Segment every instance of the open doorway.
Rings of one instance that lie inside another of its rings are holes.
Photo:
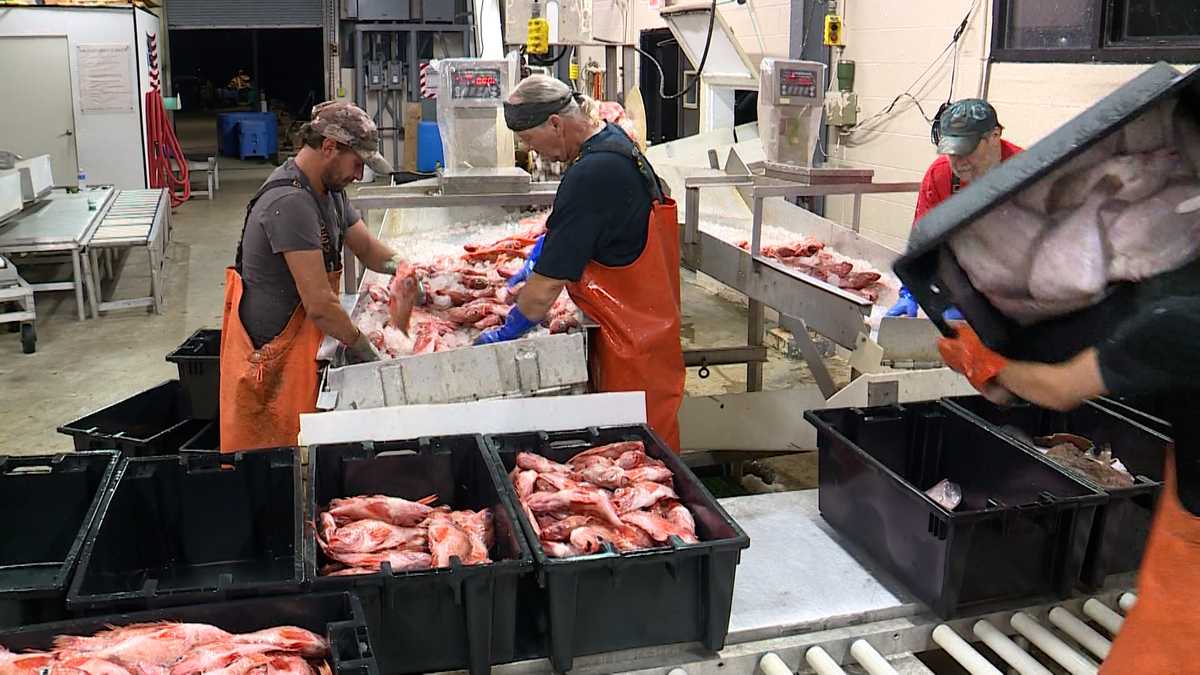
[[[684,136],[684,116],[683,97],[665,101],[659,94],[661,90],[670,94],[678,91],[683,79],[684,63],[690,69],[690,64],[670,31],[666,28],[643,31],[640,38],[640,48],[654,58],[661,65],[664,82],[660,82],[658,69],[644,56],[641,61],[639,83],[646,111],[647,121],[647,141],[652,144],[668,142]]]
[[[297,122],[308,119],[312,106],[325,98],[322,33],[320,28],[280,28],[272,29],[172,29],[170,38],[173,91],[183,97],[183,109],[176,117],[177,134],[187,154],[213,155],[217,152],[216,115],[221,112],[258,111],[265,99],[268,111],[274,112],[278,121],[280,152],[286,152],[290,136],[289,129]]]

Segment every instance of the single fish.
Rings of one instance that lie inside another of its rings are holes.
[[[959,485],[947,479],[943,479],[925,492],[928,497],[948,511],[953,511],[962,501],[962,491]]]
[[[658,542],[667,542],[672,535],[677,536],[685,543],[698,543],[698,539],[694,531],[694,526],[690,529],[682,525],[682,523],[673,521],[648,511],[633,511],[622,515],[623,520],[648,534],[651,538]]]
[[[277,651],[296,653],[308,658],[321,658],[329,654],[329,647],[324,638],[308,630],[294,626],[277,626],[250,633],[241,634],[233,636],[232,641],[238,644],[261,644],[268,645]]]
[[[390,549],[421,551],[427,549],[426,529],[419,527],[400,527],[384,521],[365,519],[351,522],[336,529],[323,546],[324,550],[342,553],[367,553]]]
[[[678,496],[671,487],[659,483],[647,482],[642,482],[615,492],[612,503],[619,513],[624,514],[650,507],[662,499],[678,499]]]
[[[1197,258],[1200,253],[1200,212],[1178,213],[1178,206],[1200,196],[1200,182],[1169,186],[1151,197],[1128,207],[1106,222],[1106,244],[1112,255],[1106,272],[1112,281],[1137,281],[1176,269]]]
[[[402,527],[414,527],[434,513],[435,509],[427,504],[436,501],[436,496],[432,495],[417,501],[410,501],[402,498],[379,495],[332,499],[328,510],[339,526],[352,521],[370,519],[380,520]]]

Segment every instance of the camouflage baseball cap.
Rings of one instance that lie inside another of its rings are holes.
[[[940,135],[937,146],[938,153],[959,156],[969,155],[974,151],[983,136],[999,126],[996,111],[990,104],[981,99],[963,99],[952,104],[943,111],[939,120]]]
[[[313,107],[311,125],[314,130],[326,137],[351,147],[374,172],[381,174],[390,174],[392,170],[391,164],[378,152],[379,136],[377,128],[372,118],[363,110],[350,102],[331,100],[319,104]]]

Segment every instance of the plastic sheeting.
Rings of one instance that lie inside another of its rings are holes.
[[[823,111],[822,105],[826,65],[815,62],[763,58],[760,67],[758,110],[758,124],[767,162],[806,166],[810,165],[819,135]]]
[[[505,126],[503,118],[503,102],[509,94],[516,79],[516,63],[507,59],[480,59],[463,58],[441,60],[435,63],[439,81],[437,104],[439,130],[441,134],[446,172],[453,173],[474,169],[494,167],[512,167],[514,163],[514,140],[512,132]]]

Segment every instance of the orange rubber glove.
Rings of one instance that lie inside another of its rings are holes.
[[[1007,366],[1008,362],[1004,357],[985,346],[971,327],[964,323],[955,323],[956,334],[953,338],[941,337],[938,342],[938,350],[947,366],[965,376],[975,388],[981,391],[990,382]]]

